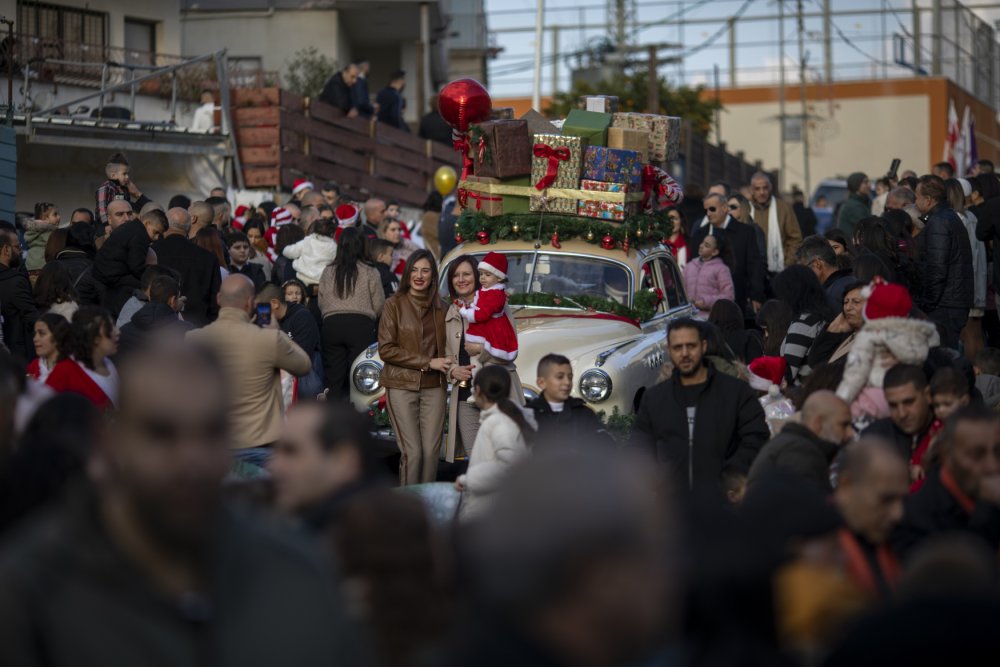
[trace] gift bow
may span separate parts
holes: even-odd
[[[539,158],[543,158],[548,160],[547,172],[543,178],[539,180],[535,187],[539,190],[543,190],[551,186],[555,181],[557,174],[560,160],[564,162],[569,160],[572,155],[568,147],[560,147],[554,148],[545,144],[540,143],[536,143],[533,148],[533,155]]]
[[[453,131],[453,148],[461,154],[463,162],[461,176],[458,181],[465,181],[473,165],[472,159],[469,155],[469,142],[467,133],[461,133],[457,131]]]

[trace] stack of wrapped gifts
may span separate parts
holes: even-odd
[[[577,109],[571,110],[560,129],[533,110],[518,119],[495,119],[472,126],[470,134],[472,174],[459,185],[459,195],[464,207],[491,216],[532,211],[543,211],[615,221],[623,221],[636,214],[644,198],[644,177],[649,165],[660,166],[677,158],[681,119],[676,117],[618,111],[618,98],[609,96],[588,96],[580,99]]]

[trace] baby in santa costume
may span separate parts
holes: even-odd
[[[460,301],[455,302],[462,317],[470,323],[465,334],[466,350],[477,368],[487,364],[493,359],[509,362],[516,359],[518,350],[517,334],[505,311],[507,300],[505,289],[508,265],[506,255],[491,251],[478,265],[481,286],[470,305],[466,306]]]

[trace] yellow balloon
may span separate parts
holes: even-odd
[[[449,166],[442,166],[435,172],[434,179],[434,183],[437,190],[442,196],[446,196],[454,190],[457,183],[457,175],[455,170]]]

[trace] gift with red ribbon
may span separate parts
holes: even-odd
[[[570,159],[571,154],[568,148],[564,147],[555,148],[540,143],[534,145],[533,150],[534,157],[542,158],[548,161],[545,175],[535,184],[536,189],[543,190],[554,185],[557,176],[560,161],[566,162]]]
[[[578,187],[583,161],[583,153],[587,145],[586,139],[575,136],[536,134],[534,140],[531,176],[531,184],[540,194],[531,198],[530,209],[534,211],[546,211],[576,214],[576,201],[572,199],[557,199],[545,197],[544,191],[548,188],[565,188],[574,189]]]
[[[462,207],[481,212],[488,216],[497,216],[503,213],[503,203],[504,199],[502,196],[469,190],[462,186],[466,183],[501,184],[500,179],[480,176],[468,176],[465,182],[460,182],[458,190],[459,203]]]

